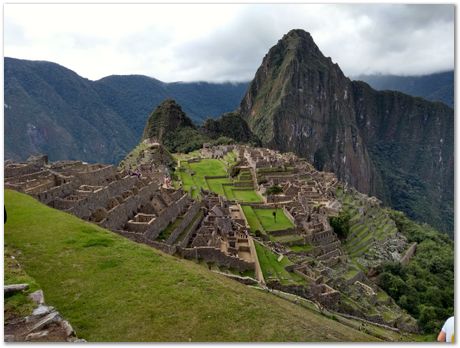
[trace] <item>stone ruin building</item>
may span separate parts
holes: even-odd
[[[334,309],[339,301],[344,290],[350,297],[359,293],[367,298],[371,304],[377,291],[363,273],[359,272],[352,279],[344,280],[341,275],[347,268],[348,257],[329,223],[329,216],[337,216],[342,207],[335,193],[339,183],[334,174],[317,171],[312,165],[292,154],[284,154],[268,149],[253,148],[242,145],[213,147],[205,146],[201,151],[201,156],[208,158],[221,158],[231,151],[235,151],[239,158],[239,166],[245,171],[251,185],[264,199],[264,203],[243,203],[232,201],[211,192],[201,191],[201,200],[194,200],[181,189],[175,189],[163,184],[169,176],[168,171],[143,169],[141,177],[133,175],[123,168],[118,169],[112,165],[90,164],[79,161],[62,161],[49,163],[46,156],[34,156],[23,163],[5,162],[5,187],[26,193],[46,204],[102,226],[136,242],[144,243],[170,254],[215,265],[234,272],[254,271],[256,280],[261,284],[265,284],[254,243],[261,243],[278,254],[288,257],[294,264],[286,267],[287,272],[292,272],[305,279],[308,286],[283,286],[277,282],[268,284],[272,288],[294,293]],[[252,236],[242,208],[243,204],[261,208],[280,207],[295,227],[286,230],[269,232],[274,236],[295,235],[299,237],[296,241],[283,243]],[[281,194],[264,196],[264,192],[272,185],[279,185],[282,189]],[[290,248],[296,245],[310,245],[311,249],[295,252]],[[383,323],[382,317],[365,317],[370,320]],[[370,205],[376,206],[380,203],[376,200],[368,199]]]
[[[230,207],[216,196],[208,195],[201,201],[192,200],[190,196],[181,189],[164,188],[161,184],[164,178],[159,177],[157,172],[153,177],[144,174],[140,177],[130,174],[111,165],[97,164],[89,164],[79,161],[61,161],[49,163],[46,156],[31,158],[23,163],[5,162],[5,188],[13,189],[30,195],[51,207],[62,210],[111,230],[134,241],[144,243],[168,253],[213,263],[239,271],[253,270],[256,257],[255,250],[243,219],[233,219],[234,213]]]
[[[202,157],[206,158],[219,159],[223,158],[226,155],[234,150],[235,146],[233,145],[219,145],[213,146],[209,143],[205,143],[200,151]]]

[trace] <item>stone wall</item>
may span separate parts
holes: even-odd
[[[235,280],[245,285],[258,285],[258,281],[256,279],[249,277],[242,277],[237,275],[226,273],[221,272],[217,271],[213,271],[214,273],[219,274],[233,280]]]
[[[151,202],[151,197],[158,188],[157,184],[152,182],[148,185],[140,189],[137,195],[130,196],[125,199],[125,201],[120,204],[107,212],[107,217],[100,223],[104,227],[113,230],[117,230],[122,229],[126,222],[134,217],[139,210],[141,206],[146,205]]]
[[[124,237],[129,239],[138,243],[142,243],[150,246],[154,248],[162,251],[168,254],[172,255],[176,253],[177,247],[175,246],[168,245],[164,243],[153,241],[147,239],[142,235],[134,232],[130,232],[121,230],[115,230],[115,232],[123,236]]]
[[[185,214],[184,213],[183,218],[179,225],[177,226],[166,241],[166,244],[171,245],[175,243],[177,239],[180,235],[190,224],[194,218],[197,214],[201,206],[200,202],[195,201],[192,204]]]
[[[188,259],[203,260],[207,262],[211,262],[215,263],[220,266],[234,269],[238,271],[243,272],[247,270],[255,270],[255,263],[250,263],[233,256],[227,255],[221,252],[221,250],[217,248],[204,246],[199,247],[191,248],[178,248],[179,254],[184,258]]]
[[[403,256],[400,261],[400,263],[404,266],[408,264],[410,260],[415,254],[417,246],[417,243],[415,242],[411,244],[411,245],[407,250]]]
[[[197,218],[192,224],[189,229],[187,233],[182,240],[178,244],[178,246],[182,248],[186,248],[193,234],[197,229],[203,220],[204,213],[203,216],[201,218]],[[199,211],[198,214],[200,213]]]
[[[87,185],[91,185],[95,186],[107,184],[108,180],[116,176],[117,172],[117,168],[111,165],[108,165],[103,167],[92,170],[87,171],[77,172],[73,175],[77,178],[82,182],[83,182]]]
[[[69,182],[50,188],[49,190],[32,195],[41,202],[45,204],[49,204],[57,199],[70,195],[77,187],[78,183],[73,182]],[[53,207],[58,208],[53,203]]]
[[[187,192],[181,198],[174,202],[170,205],[163,209],[157,218],[148,228],[145,233],[145,238],[152,241],[156,239],[161,232],[163,230],[179,216],[184,210],[186,206],[190,201]]]
[[[297,225],[296,222],[295,218],[291,215],[291,213],[287,210],[285,206],[283,206],[283,211],[285,215],[294,225],[295,226]]]
[[[12,164],[5,166],[4,170],[4,174],[5,178],[14,177],[30,174],[41,170],[39,166],[33,163],[19,163],[17,164]]]
[[[297,234],[295,229],[293,228],[287,228],[287,229],[272,231],[269,232],[270,235],[275,236],[284,236],[293,234]]]
[[[347,284],[350,285],[354,284],[356,281],[365,281],[366,277],[364,273],[361,271],[359,271],[356,275],[351,278],[347,280],[346,281]]]
[[[106,208],[109,200],[114,197],[121,196],[123,192],[131,190],[139,179],[136,177],[125,177],[120,180],[112,182],[106,186],[101,190],[91,194],[76,203],[69,211],[70,212],[79,217],[85,219],[89,219],[93,211],[94,211],[98,208]],[[148,192],[153,193],[158,189],[158,185],[153,183],[145,187],[149,187]],[[61,202],[60,200],[56,200],[55,207],[59,209],[66,206],[65,202]]]
[[[253,256],[255,260],[255,276],[258,281],[262,284],[265,284],[265,280],[263,274],[258,258],[257,252],[255,247],[254,240],[251,236],[248,236],[248,241],[250,252]]]

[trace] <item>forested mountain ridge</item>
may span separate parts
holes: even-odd
[[[369,75],[360,75],[352,77],[352,79],[366,82],[373,88],[377,90],[393,90],[402,92],[413,96],[417,96],[432,101],[440,101],[451,107],[454,107],[454,71],[448,71],[444,72],[418,76],[404,76],[379,74]]]
[[[170,98],[176,99],[195,123],[200,123],[209,117],[215,117],[235,109],[247,87],[247,83],[226,83],[218,84],[202,82],[186,83],[165,83],[149,77],[140,75],[118,76],[109,76],[97,81],[91,81],[80,76],[71,70],[52,62],[23,60],[5,57],[4,61],[5,125],[5,157],[23,161],[32,153],[47,153],[52,160],[69,159],[81,159],[87,161],[117,163],[137,144],[142,134],[146,116],[165,99]]]

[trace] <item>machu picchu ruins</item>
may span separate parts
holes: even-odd
[[[362,194],[340,182],[333,173],[317,171],[311,164],[291,153],[282,153],[266,148],[256,148],[245,145],[204,145],[202,149],[188,154],[169,154],[155,140],[147,139],[118,166],[71,161],[49,162],[47,156],[33,156],[23,163],[5,162],[5,187],[29,194],[49,206],[64,211],[108,229],[135,242],[146,244],[169,254],[206,265],[209,270],[221,273],[241,282],[296,295],[313,302],[325,309],[398,330],[417,332],[416,322],[371,280],[372,269],[387,260],[406,262],[417,246],[408,244],[377,199]],[[350,233],[346,239],[340,239],[330,224],[330,218],[339,216],[343,211],[350,215]]]

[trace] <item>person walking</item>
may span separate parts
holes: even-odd
[[[454,326],[454,316],[451,317],[447,319],[438,335],[437,340],[439,342],[455,343],[454,342],[454,333],[455,335]]]

